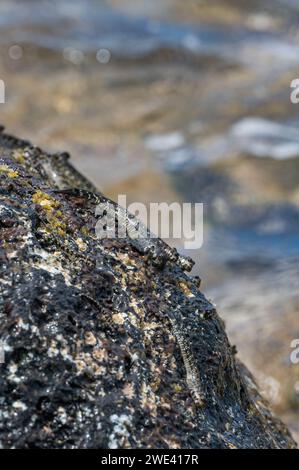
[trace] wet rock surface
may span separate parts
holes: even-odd
[[[223,324],[214,307],[200,292],[197,279],[189,276],[174,264],[168,264],[162,269],[154,266],[147,256],[139,254],[127,240],[98,240],[95,235],[95,207],[81,198],[55,192],[55,182],[41,171],[40,160],[51,162],[52,157],[26,143],[2,134],[0,138],[0,226],[1,234],[0,257],[0,333],[5,355],[0,376],[0,441],[3,448],[102,448],[293,448],[295,444],[284,425],[269,411],[267,404],[259,393],[252,376],[236,358],[235,348],[228,341]]]

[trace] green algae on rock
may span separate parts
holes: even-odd
[[[98,240],[94,234],[96,205],[75,193],[57,192],[51,159],[55,158],[23,141],[0,133],[0,336],[5,353],[0,376],[0,441],[3,448],[291,448],[296,446],[284,425],[271,413],[258,391],[253,378],[235,356],[235,348],[229,344],[223,324],[214,307],[198,289],[198,279],[188,276],[176,262],[158,266],[152,263],[150,257],[137,251],[130,240]],[[78,176],[77,185],[80,190],[85,183],[83,177]],[[72,172],[70,187],[74,187],[75,177]]]

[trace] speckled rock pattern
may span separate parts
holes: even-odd
[[[296,446],[286,428],[269,410],[259,394],[253,378],[235,357],[236,351],[228,342],[223,323],[212,304],[208,302],[198,288],[198,280],[187,275],[175,264],[168,264],[163,268],[154,267],[146,255],[142,256],[125,240],[97,240],[94,229],[96,224],[95,207],[82,198],[54,192],[55,183],[39,165],[40,158],[51,163],[51,156],[25,142],[10,137],[2,133],[0,140],[0,337],[3,343],[5,356],[0,375],[0,440],[2,448],[291,448]]]

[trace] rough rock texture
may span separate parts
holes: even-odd
[[[94,230],[96,223],[94,204],[82,197],[55,192],[55,174],[52,163],[58,157],[48,155],[24,142],[0,134],[0,293],[0,334],[5,354],[0,376],[0,441],[3,448],[74,448],[139,448],[293,448],[295,444],[284,425],[269,411],[248,371],[235,359],[235,348],[229,344],[222,321],[213,307],[199,291],[198,280],[186,275],[178,265],[169,263],[162,267],[154,266],[149,257],[138,253],[129,240],[97,240]],[[76,179],[74,172],[70,180],[73,187]],[[85,183],[78,175],[78,186]]]

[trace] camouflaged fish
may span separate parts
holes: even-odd
[[[117,214],[118,218],[118,224],[125,228],[128,239],[141,254],[148,255],[155,265],[161,267],[165,266],[167,262],[176,263],[185,271],[190,272],[194,266],[194,262],[191,258],[180,255],[176,249],[169,246],[162,240],[153,234],[133,215],[123,208],[119,206],[113,201],[107,198],[86,178],[70,163],[70,156],[67,152],[57,153],[50,155],[43,152],[38,148],[34,147],[30,147],[28,142],[17,139],[17,144],[27,149],[27,155],[33,163],[35,168],[42,174],[47,181],[50,181],[53,187],[66,194],[81,197],[85,199],[87,204],[91,201],[96,205],[101,205],[105,204],[108,212],[112,210],[111,217]],[[5,136],[8,142],[13,143],[13,138],[9,136]]]

